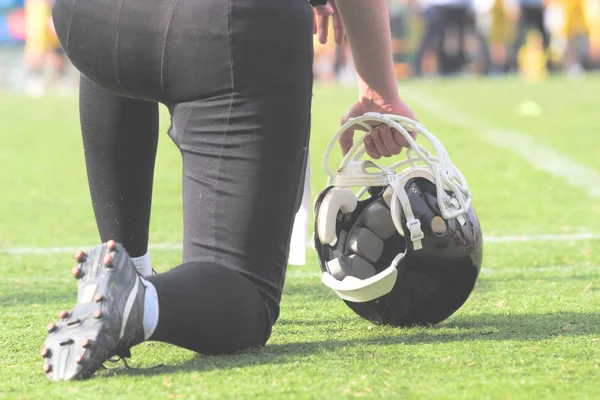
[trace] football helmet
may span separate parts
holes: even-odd
[[[471,194],[464,176],[452,163],[442,143],[421,124],[413,120],[395,115],[367,113],[360,117],[352,119],[340,127],[326,148],[323,163],[328,176],[327,187],[318,194],[315,204],[315,228],[314,243],[322,272],[322,282],[336,293],[358,315],[374,323],[402,326],[436,324],[447,318],[462,306],[472,292],[480,271],[483,253],[483,238],[479,220],[471,202]],[[384,166],[364,158],[364,139],[372,128],[384,123],[401,133],[409,145],[403,160]],[[329,167],[330,155],[342,132],[357,128],[367,132],[356,140],[335,172]],[[417,144],[409,132],[415,133],[428,141],[433,152],[427,147]]]

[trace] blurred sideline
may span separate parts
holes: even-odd
[[[564,73],[575,78],[600,67],[600,0],[390,0],[390,20],[396,73],[398,80],[437,76],[489,75],[520,74],[524,80],[532,82],[542,81],[550,74]],[[0,92],[18,92],[37,99],[50,92],[54,95],[73,94],[77,88],[78,74],[65,56],[55,35],[50,14],[52,0],[0,0]],[[322,45],[315,38],[315,79],[321,83],[348,86],[355,84],[355,72],[348,44],[337,45],[332,42]]]

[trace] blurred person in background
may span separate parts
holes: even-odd
[[[350,49],[349,44],[345,36],[336,41],[325,38],[321,41],[318,35],[314,35],[313,41],[314,51],[314,57],[313,68],[316,81],[328,84],[338,83],[342,85],[351,85],[356,83],[354,66]],[[333,19],[328,22],[328,29],[334,31]]]
[[[596,70],[600,68],[600,0],[588,0],[585,4],[585,15],[588,28],[589,46],[588,52],[589,60],[589,68]]]
[[[577,76],[584,72],[584,65],[586,62],[588,54],[588,34],[589,32],[586,19],[586,8],[583,0],[552,0],[556,2],[561,9],[563,14],[563,28],[562,33],[566,40],[566,46],[564,56],[564,65],[567,75],[572,76]]]
[[[25,0],[25,22],[26,32],[24,53],[26,69],[25,94],[33,98],[38,98],[44,95],[47,87],[46,70],[47,65],[51,71],[50,82],[56,83],[64,76],[67,60],[56,35],[51,17],[51,0]]]
[[[409,45],[409,40],[411,33],[411,18],[414,12],[415,0],[390,0],[389,4],[390,12],[390,21],[394,59],[396,74],[397,78],[406,78],[412,74],[412,63]]]
[[[523,46],[528,35],[529,29],[534,29],[540,33],[542,40],[543,49],[547,54],[551,41],[550,33],[547,27],[545,18],[546,12],[547,0],[516,0],[518,7],[517,11],[518,19],[518,24],[517,33],[511,49],[509,65],[510,72],[518,70],[518,55],[520,50]],[[548,56],[547,67],[551,69],[550,61]],[[575,0],[566,0],[569,1],[577,1]]]
[[[518,52],[517,59],[519,74],[525,82],[532,83],[542,82],[548,77],[548,53],[544,45],[543,35],[538,30],[530,30],[526,35],[523,46],[522,45]]]
[[[490,69],[492,74],[502,74],[508,71],[509,67],[510,49],[509,49],[514,33],[514,26],[517,13],[517,9],[514,5],[514,0],[477,0],[475,6],[477,15],[478,25],[487,37],[490,50]]]
[[[315,80],[324,83],[330,84],[336,82],[336,63],[338,59],[338,47],[342,44],[337,44],[334,40],[320,41],[318,35],[314,35],[313,40],[314,55],[313,70]],[[333,21],[328,21],[328,29],[333,30]]]
[[[422,76],[422,65],[425,54],[430,51],[437,52],[440,70],[441,74],[456,72],[469,62],[465,49],[466,36],[469,31],[474,32],[475,26],[473,7],[473,0],[419,0],[418,2],[421,7],[425,30],[414,60],[414,73],[416,77]],[[451,43],[456,52],[449,53],[447,43]]]
[[[356,78],[355,69],[349,44],[346,39],[342,44],[336,44],[335,55],[334,69],[337,82],[343,86],[351,86],[356,84]]]

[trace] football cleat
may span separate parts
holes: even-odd
[[[144,340],[143,313],[145,286],[127,252],[120,244],[111,241],[96,247],[87,254],[78,252],[76,259],[81,263],[72,270],[78,281],[77,305],[70,311],[63,310],[59,314],[60,320],[47,326],[48,336],[40,355],[44,358],[43,370],[49,380],[67,380],[86,379],[102,366],[105,361],[114,356],[130,357],[130,348]]]
[[[325,151],[324,167],[329,177],[326,188],[318,194],[315,204],[315,231],[314,242],[322,273],[322,282],[344,300],[355,313],[371,322],[396,326],[427,325],[439,323],[457,311],[466,301],[473,289],[480,272],[483,254],[483,235],[477,215],[472,205],[472,197],[464,176],[452,163],[442,143],[420,123],[400,116],[374,113],[367,114],[350,120],[336,132]],[[364,140],[370,129],[383,123],[401,133],[409,146],[405,153],[405,159],[385,166],[364,158]],[[329,157],[342,132],[354,127],[367,132],[356,140],[335,172],[330,168]],[[416,133],[428,140],[434,154],[426,147],[417,144],[409,132]]]

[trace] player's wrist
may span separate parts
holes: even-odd
[[[369,104],[382,107],[399,103],[401,100],[397,90],[396,82],[392,81],[379,87],[375,87],[368,84],[358,76],[358,101],[362,104]]]
[[[401,102],[400,96],[396,90],[384,92],[375,90],[370,87],[365,87],[359,90],[358,102],[367,110],[381,110],[383,111],[392,109],[393,107]]]

